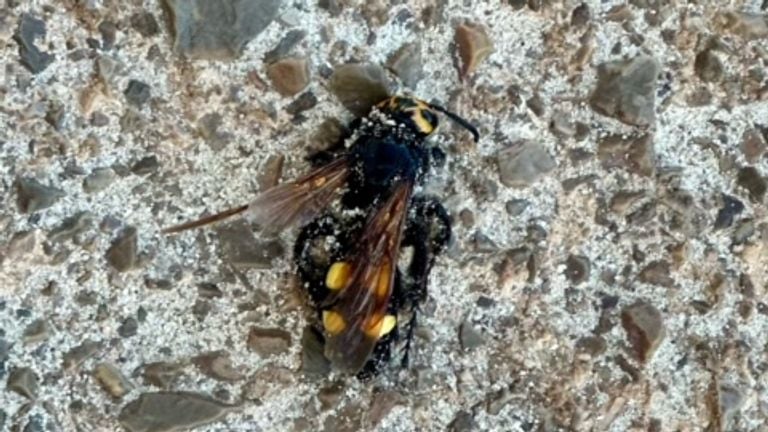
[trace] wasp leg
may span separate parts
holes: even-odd
[[[403,246],[411,246],[413,250],[413,255],[407,271],[407,283],[405,290],[404,297],[412,312],[411,317],[407,325],[406,340],[403,350],[402,365],[407,366],[411,345],[419,311],[419,305],[427,298],[428,278],[436,258],[448,244],[451,238],[451,225],[450,218],[446,210],[439,201],[431,197],[418,196],[413,198],[412,209],[403,238]]]

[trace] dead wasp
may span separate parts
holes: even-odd
[[[318,312],[325,343],[325,355],[338,370],[364,377],[375,375],[391,355],[391,343],[398,338],[398,317],[401,311],[411,312],[406,332],[403,361],[406,365],[419,304],[426,299],[428,277],[436,257],[451,239],[451,224],[447,212],[436,198],[413,193],[416,186],[423,184],[428,171],[444,154],[437,147],[429,146],[424,142],[438,127],[438,113],[443,113],[470,132],[477,142],[480,133],[470,123],[441,107],[411,97],[393,96],[375,105],[367,117],[355,119],[350,126],[350,135],[338,146],[314,158],[318,167],[303,177],[280,184],[261,193],[250,203],[199,220],[168,228],[165,232],[176,232],[211,223],[239,213],[266,230],[277,232],[292,224],[305,224],[295,242],[294,259],[302,282]],[[406,247],[412,247],[412,257],[403,270],[398,267],[400,250]],[[330,212],[330,204],[341,194],[341,211]]]

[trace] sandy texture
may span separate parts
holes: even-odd
[[[159,0],[7,0],[0,11],[0,297],[0,430],[118,431],[121,408],[144,393],[162,390],[141,373],[152,362],[178,363],[180,372],[164,389],[202,393],[235,408],[200,431],[352,430],[667,431],[765,431],[768,420],[768,226],[764,186],[768,172],[765,144],[768,127],[768,28],[765,5],[756,0],[698,2],[610,1],[579,1],[411,1],[338,1],[339,13],[311,2],[283,2],[277,18],[232,61],[183,60],[173,52],[173,41]],[[391,368],[370,384],[339,376],[307,377],[302,374],[302,332],[311,316],[294,284],[290,255],[295,229],[282,234],[279,244],[253,240],[278,258],[237,267],[220,255],[220,231],[213,227],[166,237],[161,228],[251,200],[277,155],[284,156],[283,180],[306,171],[305,158],[324,120],[353,118],[328,90],[328,76],[335,67],[354,60],[383,65],[405,43],[420,42],[424,77],[408,92],[445,105],[475,123],[483,136],[477,145],[459,127],[447,126],[432,140],[448,153],[448,163],[434,174],[428,189],[442,197],[455,220],[453,244],[434,270],[409,369]],[[659,66],[651,112],[608,116],[596,112],[590,102],[601,64],[632,59],[647,54]],[[311,82],[298,96],[281,96],[269,82],[264,58],[294,28],[308,33],[288,54],[306,59]],[[463,80],[459,78],[454,41],[455,28],[466,21],[484,28],[495,49]],[[15,34],[25,12],[44,22],[46,35],[34,43],[54,59],[35,74],[21,63]],[[538,168],[523,179],[498,170],[520,142]],[[19,202],[19,183],[34,178],[52,201],[46,209]],[[40,381],[35,397],[5,385],[18,369]],[[268,337],[268,348],[249,349],[249,333],[253,328],[285,331]],[[725,193],[744,206],[715,228]],[[233,370],[193,358],[221,349]],[[294,116],[289,105],[310,91],[317,104]],[[134,23],[132,15],[149,12],[160,24],[157,33]],[[81,362],[72,360],[72,349],[96,341]],[[221,124],[211,133],[200,119],[218,113]],[[104,20],[114,23],[114,43],[104,44]],[[646,147],[631,140],[650,133]],[[716,60],[697,56],[709,48]]]

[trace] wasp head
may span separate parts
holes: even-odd
[[[409,128],[420,137],[424,138],[436,131],[439,124],[439,118],[437,113],[441,112],[446,115],[452,120],[472,133],[475,141],[479,140],[479,134],[475,127],[467,121],[455,114],[437,105],[428,103],[419,99],[405,96],[393,96],[378,104],[376,107],[390,117],[399,124],[402,124]]]

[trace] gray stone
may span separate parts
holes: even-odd
[[[49,233],[48,238],[54,242],[63,242],[71,239],[91,228],[93,225],[93,215],[87,211],[83,211],[63,220],[60,224]]]
[[[705,82],[718,82],[723,79],[724,71],[724,67],[721,60],[719,58],[710,48],[697,54],[694,64],[694,69],[698,77]]]
[[[358,116],[364,116],[368,114],[373,106],[389,96],[390,85],[386,77],[385,71],[377,64],[347,64],[337,67],[330,78],[330,90],[349,111]]]
[[[497,153],[496,160],[501,183],[509,187],[523,187],[528,186],[549,172],[553,170],[556,166],[555,160],[549,154],[546,149],[537,143],[529,141],[519,141],[508,146]]]
[[[125,375],[113,364],[106,362],[102,362],[97,365],[93,372],[93,376],[105,391],[110,394],[113,398],[120,399],[131,390],[133,386]]]
[[[590,276],[590,271],[591,267],[589,259],[587,257],[578,255],[569,255],[569,256],[566,262],[566,275],[571,282],[577,285],[588,280]]]
[[[465,320],[460,324],[459,331],[459,338],[462,348],[466,351],[474,349],[483,345],[485,341],[481,333],[469,322]]]
[[[131,168],[131,172],[137,175],[147,175],[151,174],[155,172],[159,169],[160,165],[158,158],[154,155],[150,155],[141,159],[134,164]]]
[[[670,275],[670,263],[659,260],[651,262],[643,268],[637,278],[642,282],[669,288],[674,285],[674,280]]]
[[[407,87],[414,88],[422,78],[424,74],[421,51],[421,45],[417,43],[407,43],[402,46],[394,53],[390,57],[387,62],[387,67],[400,78]]]
[[[262,32],[276,18],[282,0],[164,0],[170,16],[171,30],[174,36],[174,49],[176,53],[192,59],[217,59],[224,60],[239,57],[245,44]]]
[[[278,328],[270,328],[252,327],[248,335],[247,344],[250,349],[263,357],[278,355],[287,352],[291,345],[291,336],[289,332]]]
[[[737,198],[729,195],[723,194],[722,197],[722,207],[719,211],[714,226],[715,229],[723,229],[731,226],[735,217],[741,213],[745,208],[744,204]]]
[[[640,300],[622,310],[621,317],[622,325],[626,332],[635,356],[640,362],[645,363],[650,360],[656,350],[663,340],[666,332],[661,313],[652,305],[644,301]]]
[[[331,370],[331,366],[330,361],[324,356],[324,342],[321,334],[310,326],[304,328],[301,341],[302,347],[302,372],[307,375],[319,377],[327,375]]]
[[[655,101],[657,76],[661,67],[656,60],[649,56],[641,55],[630,60],[601,64],[598,69],[598,81],[597,86],[590,99],[591,106],[598,112],[604,115],[613,117],[627,124],[639,126],[649,126],[655,122]]]
[[[466,411],[459,411],[456,415],[452,421],[448,426],[448,432],[471,432],[477,429],[477,425],[473,416],[470,412]]]
[[[164,362],[155,362],[153,363],[148,363],[143,365],[142,370],[142,376],[147,383],[162,388],[169,388],[173,383],[183,372],[184,364],[180,363]]]
[[[128,103],[138,108],[140,108],[148,102],[151,96],[151,87],[147,84],[138,80],[133,79],[129,81],[124,93],[124,95]]]
[[[234,221],[236,222],[221,226],[216,229],[221,247],[222,257],[233,265],[239,268],[253,268],[264,269],[271,268],[272,261],[279,256],[283,255],[284,251],[282,244],[277,240],[256,240],[248,224],[244,221]]]
[[[283,96],[290,97],[296,95],[308,86],[310,78],[309,65],[308,61],[304,58],[300,57],[288,57],[275,61],[267,66],[267,76],[270,80],[276,91]]]
[[[383,390],[385,391],[379,391],[374,394],[368,413],[369,422],[372,427],[378,426],[381,421],[397,406],[402,405],[406,405],[407,403],[403,395],[395,391]]]
[[[87,193],[95,193],[105,189],[116,179],[116,173],[112,168],[106,167],[104,168],[95,168],[88,176],[83,179],[83,190]]]
[[[52,206],[61,198],[65,196],[64,192],[60,189],[49,186],[45,186],[38,181],[32,178],[19,178],[16,183],[17,195],[17,200],[19,208],[22,213],[33,213],[47,208]]]
[[[7,385],[8,390],[14,391],[16,393],[29,399],[36,399],[38,395],[39,379],[35,372],[31,368],[25,367],[13,369],[8,378]]]
[[[35,44],[35,38],[45,39],[46,33],[45,22],[30,15],[25,13],[21,17],[18,29],[14,35],[14,39],[19,46],[19,53],[21,60],[21,64],[34,74],[40,73],[50,65],[54,60],[54,56],[48,53],[41,51]]]
[[[220,128],[222,124],[222,116],[216,112],[212,112],[204,115],[198,120],[198,132],[203,138],[211,149],[215,151],[223,150],[230,141],[232,137],[231,134],[221,131]]]
[[[230,411],[230,407],[215,400],[206,395],[187,392],[158,392],[154,393],[144,393],[137,399],[127,404],[120,412],[118,420],[122,426],[131,432],[160,432],[185,430],[217,421]]]
[[[65,372],[70,372],[77,368],[90,358],[96,354],[102,347],[101,343],[91,340],[87,340],[63,354],[62,367]]]
[[[28,344],[40,342],[48,338],[50,333],[50,327],[45,319],[37,319],[29,324],[25,329],[22,335],[24,343]]]
[[[134,336],[138,333],[138,322],[134,317],[125,318],[118,328],[117,331],[120,336],[124,338],[128,338]]]
[[[726,384],[720,384],[717,389],[718,416],[716,416],[719,424],[720,430],[725,431],[730,430],[729,426],[734,415],[739,411],[743,404],[745,399],[744,393],[736,387]]]
[[[515,199],[505,202],[505,208],[506,212],[511,216],[519,216],[530,206],[530,202],[524,199]]]
[[[298,97],[292,102],[285,107],[285,111],[295,117],[299,117],[301,113],[316,106],[318,100],[312,91],[307,91]]]
[[[106,256],[107,261],[113,268],[119,272],[124,272],[132,269],[136,267],[139,261],[138,252],[138,239],[137,230],[133,227],[129,226],[124,229],[112,243],[107,251]]]

